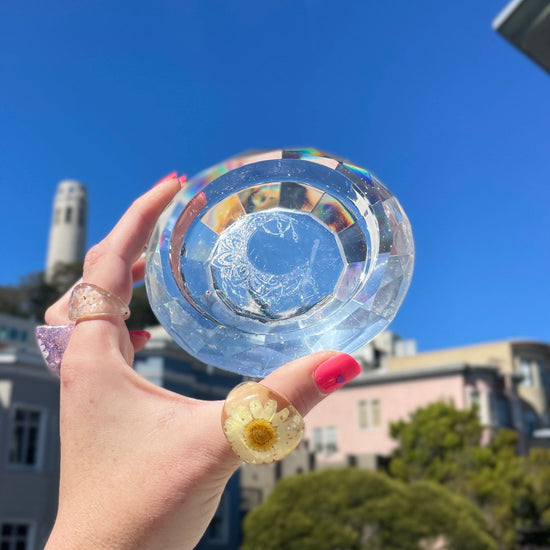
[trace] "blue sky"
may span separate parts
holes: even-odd
[[[21,276],[44,268],[52,199],[59,180],[72,177],[87,183],[90,201],[89,246],[103,237],[133,199],[170,171],[191,174],[245,149],[284,146],[312,146],[336,153],[375,172],[398,197],[411,219],[418,253],[410,292],[391,327],[403,336],[417,339],[422,350],[516,337],[548,340],[550,293],[547,210],[550,203],[550,76],[497,35],[490,24],[507,3],[503,0],[428,1],[226,0],[131,2],[10,0],[0,3],[0,181],[1,285],[15,284]]]

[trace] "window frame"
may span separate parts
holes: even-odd
[[[357,425],[360,431],[374,431],[379,430],[383,427],[382,401],[378,398],[374,398],[370,399],[362,399],[357,402]],[[375,422],[375,402],[377,405],[377,422]]]
[[[222,494],[220,501],[207,529],[207,540],[209,544],[216,545],[227,545],[229,541],[230,527],[230,512],[228,495],[225,490]],[[219,529],[221,533],[219,536],[213,536],[210,529],[211,524],[216,519],[220,521],[220,525]]]
[[[518,371],[522,378],[520,385],[524,387],[535,387],[535,381],[533,359],[526,357],[520,357],[518,361]],[[524,375],[528,372],[528,376]]]
[[[12,538],[12,535],[8,535],[11,540],[4,540],[3,529],[4,531],[4,526],[23,526],[27,527],[26,540],[24,541],[25,545],[25,550],[32,550],[35,546],[36,523],[32,520],[19,518],[5,518],[0,521],[0,548],[5,543],[9,544],[8,550],[16,550],[18,540]]]
[[[14,402],[10,408],[9,415],[9,430],[7,439],[6,458],[6,464],[8,469],[13,470],[38,471],[42,470],[43,466],[45,435],[47,424],[47,409],[36,405],[19,402]],[[12,438],[15,437],[14,432],[17,423],[16,414],[20,410],[33,413],[39,413],[39,418],[37,424],[36,449],[34,462],[30,464],[16,461],[12,461],[11,454]],[[25,432],[27,433],[29,429],[29,424],[25,424]],[[28,446],[28,441],[24,443]]]
[[[338,444],[338,427],[334,425],[324,427],[324,451],[326,455],[331,455],[339,453]]]

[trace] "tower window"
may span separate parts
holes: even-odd
[[[83,206],[80,206],[78,212],[78,225],[79,227],[83,227],[85,224],[85,211]]]
[[[72,207],[67,207],[65,211],[65,223],[70,223],[72,220]]]

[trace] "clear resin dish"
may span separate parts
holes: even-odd
[[[316,351],[332,349],[350,353],[363,346],[390,323],[403,300],[412,276],[414,249],[410,224],[398,201],[373,174],[342,159],[311,149],[278,149],[240,155],[199,173],[178,193],[158,221],[148,247],[145,279],[151,307],[160,322],[179,345],[204,363],[247,376],[262,377],[287,362]]]

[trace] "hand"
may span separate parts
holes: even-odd
[[[63,359],[61,373],[60,417],[61,454],[60,495],[58,515],[46,548],[50,550],[78,549],[141,550],[192,549],[199,541],[215,511],[226,483],[240,463],[224,436],[221,426],[222,401],[200,401],[167,391],[145,380],[132,369],[134,354],[146,344],[146,334],[129,333],[122,319],[113,318],[78,321]],[[180,182],[174,178],[164,181],[135,201],[108,236],[90,250],[85,259],[82,280],[115,293],[129,304],[134,282],[143,277],[144,261],[141,256],[157,218],[180,188]],[[264,385],[282,394],[304,415],[328,393],[343,384],[338,373],[350,379],[360,371],[352,357],[334,352],[321,352],[286,365],[265,378]],[[68,294],[47,310],[46,322],[51,325],[67,324]]]

